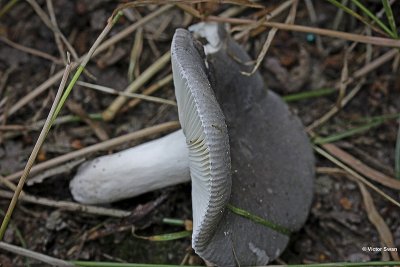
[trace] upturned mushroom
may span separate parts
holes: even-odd
[[[172,164],[167,160],[162,164],[163,157],[179,163],[175,175],[187,176],[187,168],[183,167],[188,154],[192,185],[193,215],[194,219],[193,248],[204,259],[219,266],[250,265],[264,265],[276,258],[282,253],[289,240],[289,232],[297,231],[306,220],[312,200],[314,169],[314,161],[311,147],[300,120],[290,112],[286,104],[274,93],[266,90],[260,74],[256,73],[249,77],[240,74],[244,71],[249,71],[249,67],[241,63],[251,61],[244,50],[227,35],[223,27],[213,24],[201,24],[190,28],[198,35],[207,39],[209,43],[203,48],[188,31],[180,29],[176,31],[172,44],[172,61],[179,116],[185,136],[177,132],[151,143],[138,146],[137,149],[153,149],[150,153],[146,150],[145,157],[156,160],[160,170]],[[108,188],[96,189],[94,185],[100,186],[96,176],[102,168],[108,168],[108,172],[113,169],[115,173],[106,180],[122,179],[114,176],[118,172],[109,163],[120,160],[125,154],[119,154],[92,161],[81,168],[71,183],[71,191],[75,199],[88,203],[97,203],[129,197],[146,191],[133,193],[125,188],[129,184],[133,187],[137,186],[134,168],[131,178],[129,174],[129,166],[123,166],[125,179],[130,180],[123,185],[110,181],[107,186],[114,185],[113,189]],[[163,147],[155,148],[153,144],[165,144],[168,150],[157,155]],[[135,158],[130,158],[128,162],[140,161],[141,154],[137,153]],[[256,215],[256,219],[244,218],[245,213]],[[184,145],[168,146],[173,143],[187,143],[189,152]],[[112,196],[100,195],[106,192],[112,192]],[[127,155],[135,155],[133,147]],[[108,164],[99,167],[101,160]],[[232,189],[230,190],[230,175],[232,179]],[[87,187],[95,188],[92,193]],[[163,177],[159,173],[154,176]],[[225,207],[229,201],[229,209]]]

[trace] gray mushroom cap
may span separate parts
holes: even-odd
[[[231,177],[229,141],[225,119],[217,101],[206,73],[206,68],[201,45],[194,42],[190,34],[186,30],[177,29],[173,39],[171,49],[171,57],[176,99],[177,99],[179,119],[184,133],[189,151],[189,165],[192,184],[192,200],[193,222],[192,246],[198,255],[202,254],[214,232],[223,214],[224,209],[229,199],[231,191]]]
[[[299,119],[289,111],[288,106],[273,92],[267,91],[262,78],[258,72],[249,77],[241,75],[241,71],[250,71],[251,67],[238,62],[249,62],[250,58],[241,46],[229,38],[222,26],[214,24],[203,24],[194,28],[197,33],[208,35],[210,30],[214,40],[208,44],[208,51],[212,51],[207,57],[211,78],[216,96],[226,119],[230,141],[232,174],[232,192],[229,204],[244,210],[287,229],[292,232],[300,229],[306,220],[311,206],[314,180],[314,158],[309,140]],[[213,236],[201,256],[210,262],[219,266],[252,265],[264,265],[278,257],[284,250],[289,240],[289,236],[226,210]],[[216,45],[215,36],[219,36],[220,40]]]

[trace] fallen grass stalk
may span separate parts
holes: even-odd
[[[379,234],[381,242],[387,247],[392,248],[396,247],[393,240],[393,236],[388,226],[385,221],[377,210],[371,195],[365,186],[365,185],[360,182],[357,182],[359,187],[362,195],[364,204],[368,217],[370,221],[375,227]],[[397,251],[390,251],[392,258],[397,261],[399,260],[399,256]]]
[[[346,106],[348,102],[353,99],[355,95],[359,92],[362,87],[364,83],[364,79],[363,79],[358,83],[357,83],[353,89],[345,96],[343,98],[341,102],[340,103],[340,109],[337,104],[333,106],[330,110],[321,117],[313,122],[313,123],[306,128],[307,132],[309,132],[320,126],[331,118],[337,113],[345,106]]]
[[[176,102],[174,101],[161,98],[147,95],[134,93],[124,92],[119,91],[112,88],[107,87],[89,83],[85,82],[82,82],[78,81],[77,84],[85,87],[103,92],[110,94],[122,96],[126,97],[139,99],[157,103],[170,105],[175,106],[176,106]]]
[[[0,229],[0,241],[2,240],[12,215],[14,209],[17,203],[18,199],[26,180],[38,154],[40,149],[43,144],[46,137],[51,127],[52,122],[59,102],[62,97],[63,90],[67,81],[70,71],[71,67],[69,63],[65,68],[63,76],[54,101],[45,123],[41,131],[37,141],[29,158],[26,165],[24,170],[22,171],[21,176],[16,189],[12,198],[9,206],[2,222]]]
[[[338,31],[327,29],[312,27],[301,25],[290,24],[275,22],[271,22],[267,21],[262,23],[263,26],[272,28],[276,28],[280,30],[293,31],[297,32],[310,33],[335,38],[351,41],[379,46],[398,48],[400,48],[400,40],[393,39],[380,37],[368,36]],[[210,16],[205,18],[205,20],[210,21],[224,22],[236,24],[248,24],[257,23],[257,21],[249,19],[231,18],[223,18],[215,16]]]
[[[375,45],[378,46],[383,46],[387,47],[400,48],[400,40],[398,40],[387,38],[368,36],[337,31],[326,29],[311,27],[300,25],[295,25],[282,23],[272,22],[264,22],[263,24],[264,26],[276,28],[282,30],[295,31],[297,32],[312,33],[340,39],[362,43]]]
[[[385,193],[365,178],[355,171],[349,167],[333,156],[323,149],[317,146],[313,146],[314,150],[321,155],[339,167],[343,169],[348,173],[353,176],[356,180],[361,182],[369,187],[375,191],[389,201],[398,207],[400,207],[400,203]]]
[[[83,59],[81,63],[78,67],[75,73],[62,96],[57,106],[52,118],[51,122],[53,122],[58,115],[62,108],[65,102],[76,82],[85,68],[90,59],[100,44],[115,24],[122,15],[122,12],[118,12],[115,16],[110,17],[106,26],[100,34],[92,46],[89,51]]]
[[[49,54],[39,50],[21,45],[12,41],[5,37],[1,36],[0,37],[0,41],[8,45],[13,48],[32,55],[51,61],[56,64],[62,64],[62,62],[57,58]]]
[[[172,74],[170,74],[165,77],[158,81],[157,81],[151,85],[147,88],[143,90],[142,94],[145,95],[150,95],[157,91],[158,90],[172,81]],[[122,108],[121,112],[125,112],[129,109],[133,108],[138,105],[141,101],[142,100],[137,98],[130,101]]]
[[[332,144],[326,144],[321,146],[328,152],[335,157],[340,159],[344,163],[350,166],[351,168],[367,177],[372,180],[390,188],[397,190],[400,190],[400,181],[397,180],[391,177],[387,176],[380,172],[366,165],[345,151],[336,146]]]
[[[0,241],[0,249],[22,256],[37,260],[41,262],[46,263],[53,266],[66,267],[72,267],[77,266],[73,263],[69,262],[52,257],[36,252],[17,246],[5,243],[5,242]]]
[[[243,75],[250,76],[254,74],[256,72],[264,58],[278,30],[277,28],[272,28],[269,32],[266,40],[263,45],[262,49],[257,57],[255,66],[253,68],[250,72],[241,72]],[[289,0],[280,5],[281,6],[289,7],[288,3],[291,3],[292,7],[290,12],[285,21],[285,23],[288,23],[293,24],[294,21],[297,8],[298,1]]]
[[[65,201],[60,201],[52,200],[47,198],[39,197],[32,196],[25,193],[20,196],[19,200],[25,202],[46,206],[71,211],[82,212],[97,215],[114,217],[118,218],[122,218],[130,216],[131,212],[121,210],[117,209],[105,208],[95,206],[85,205],[73,202]],[[13,197],[13,193],[4,190],[0,190],[0,197],[9,199]]]
[[[74,48],[70,43],[68,40],[60,30],[57,25],[58,24],[53,24],[51,20],[47,14],[35,0],[26,0],[31,6],[36,13],[46,26],[55,34],[59,36],[64,43],[67,49],[71,54],[74,60],[78,60],[78,56]]]
[[[67,161],[83,157],[92,153],[100,151],[105,151],[113,148],[117,146],[131,142],[148,136],[165,132],[179,128],[179,122],[173,121],[172,122],[168,122],[157,125],[118,137],[75,151],[69,153],[38,164],[32,167],[31,172],[32,174],[36,174],[41,171],[49,169]],[[22,170],[12,174],[5,177],[5,179],[9,180],[13,180],[19,177],[22,173]]]
[[[91,56],[95,56],[100,53],[104,51],[113,45],[125,38],[131,35],[131,33],[151,20],[160,15],[168,10],[173,6],[167,5],[150,14],[145,17],[137,22],[111,37],[107,40],[103,42]],[[61,70],[27,94],[27,95],[13,105],[8,112],[9,116],[17,112],[21,108],[28,104],[35,98],[44,92],[48,89],[54,84],[60,80],[63,74],[63,70]],[[71,70],[74,70],[78,65],[78,63],[71,63]],[[82,61],[86,54],[79,58],[78,62]],[[4,115],[0,117],[0,122],[4,120]]]
[[[149,67],[129,85],[124,91],[126,93],[134,93],[142,86],[147,82],[159,71],[167,65],[170,61],[171,56],[169,51],[157,60]],[[117,113],[127,100],[127,96],[118,96],[103,113],[103,118],[105,121],[109,121],[113,119]]]

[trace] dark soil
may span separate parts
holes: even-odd
[[[190,185],[186,184],[157,191],[109,205],[108,207],[134,211],[130,218],[118,219],[65,211],[34,204],[19,203],[3,241],[54,257],[69,260],[113,261],[147,263],[180,264],[188,252],[191,258],[188,263],[203,264],[191,251],[189,238],[165,242],[153,242],[132,237],[131,226],[135,227],[137,233],[144,236],[181,231],[183,227],[169,226],[162,223],[163,218],[191,219],[191,202]],[[387,254],[362,251],[363,247],[383,247],[377,229],[370,221],[357,183],[342,174],[329,174],[318,172],[316,178],[316,189],[311,213],[303,229],[292,236],[290,245],[276,263],[297,263],[380,260],[389,259]],[[260,69],[270,89],[282,95],[333,87],[340,79],[345,51],[352,44],[344,40],[322,37],[322,49],[306,34],[279,30]],[[5,114],[7,118],[0,126],[29,126],[46,117],[57,89],[58,83],[10,116],[6,113],[14,104],[58,71],[64,66],[27,53],[0,42],[0,115]],[[346,107],[314,132],[319,136],[329,136],[363,124],[367,118],[400,112],[400,77],[398,69],[394,72],[389,61],[367,75],[360,91]],[[80,56],[88,51],[104,27],[117,4],[109,1],[76,1],[60,0],[53,3],[58,25]],[[335,143],[365,164],[389,176],[394,176],[394,157],[398,123],[394,120],[387,120],[382,124],[360,134],[356,134]],[[60,59],[53,32],[47,27],[27,2],[19,1],[0,21],[0,34],[21,45],[37,49]],[[81,80],[122,90],[129,84],[127,76],[130,55],[134,39],[134,34],[93,59],[88,66],[89,75],[84,73]],[[140,71],[144,70],[157,58],[168,50],[175,28],[184,26],[186,19],[182,10],[174,8],[144,25],[144,45],[139,64]],[[99,122],[111,138],[163,122],[178,119],[175,107],[143,101],[136,107],[118,115],[112,122]],[[37,160],[43,161],[101,141],[84,122],[71,122],[55,126],[50,132]],[[0,175],[5,176],[23,169],[40,131],[0,128]],[[75,172],[76,168],[24,188],[27,193],[51,199],[73,201],[67,185]],[[306,126],[312,123],[330,110],[337,100],[338,93],[326,96],[290,102],[290,106]],[[76,86],[70,98],[81,105],[88,114],[101,112],[114,100],[114,96]],[[325,1],[316,1],[317,22],[311,23],[305,4],[300,0],[295,24],[331,28],[337,9]],[[377,210],[383,218],[393,236],[395,247],[400,248],[400,209],[370,189]],[[366,45],[360,43],[348,55],[349,77],[365,63]],[[44,265],[4,251],[0,255],[0,262],[5,266],[36,266]],[[252,57],[256,58],[268,34],[267,30],[260,34],[241,41]],[[345,14],[338,30],[359,34],[365,25]],[[166,99],[175,100],[171,82],[154,95]],[[111,37],[134,22],[123,16],[110,33]],[[156,10],[157,6],[139,7],[131,13],[137,18]],[[396,190],[373,183],[399,202],[399,194]],[[372,46],[372,57],[376,58],[391,48]],[[317,155],[317,167],[337,167],[323,158]],[[366,1],[372,11],[377,12],[381,9],[380,1]],[[216,15],[229,6],[210,6],[207,10]],[[0,213],[5,213],[10,199],[0,198]],[[171,71],[169,66],[155,76],[154,81],[164,77]],[[250,17],[254,10],[248,9],[237,17]],[[46,1],[37,1],[47,13]],[[269,1],[268,8],[276,7],[277,1]],[[399,17],[400,8],[396,3],[395,18]],[[65,107],[61,115],[72,114]],[[357,82],[349,85],[347,91],[352,90]],[[2,0],[0,8],[9,1]]]

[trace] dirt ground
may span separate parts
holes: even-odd
[[[3,241],[61,259],[146,263],[179,264],[185,259],[186,264],[204,264],[191,250],[189,238],[165,242],[154,242],[134,238],[131,233],[132,224],[142,236],[181,231],[182,227],[163,224],[162,218],[191,219],[191,204],[190,185],[183,184],[107,205],[112,208],[134,212],[130,217],[121,219],[53,208],[43,205],[21,202],[16,209]],[[353,42],[292,31],[279,31],[259,69],[269,88],[283,96],[335,88],[345,79],[355,78],[345,89],[345,95],[359,87],[358,92],[343,109],[313,130],[314,136],[329,137],[370,123],[373,117],[400,113],[400,78],[398,64],[394,56],[370,71],[360,74],[359,70],[375,59],[389,52],[391,48],[361,44],[351,47]],[[321,155],[316,154],[317,169],[315,195],[310,215],[304,227],[292,236],[289,246],[275,264],[350,261],[354,262],[367,261],[396,260],[396,254],[363,251],[362,247],[400,247],[400,211],[397,206],[367,186],[363,186],[343,170]],[[60,51],[67,51],[64,45],[58,46],[53,32],[33,8],[35,2],[18,1],[0,20],[0,116],[0,174],[4,177],[23,169],[40,131],[39,122],[46,118],[58,87],[58,81],[16,110],[12,110],[18,102],[64,67]],[[381,191],[397,201],[400,200],[396,184],[384,185],[367,177],[376,175],[368,167],[383,175],[394,177],[395,150],[398,127],[398,115],[379,124],[330,143],[354,156],[347,164],[354,169],[358,159],[362,162],[363,170],[358,172]],[[114,1],[77,1],[59,0],[53,1],[55,17],[59,28],[80,57],[88,51],[106,24],[116,5]],[[136,33],[132,33],[91,60],[81,80],[121,90],[129,84],[128,71]],[[141,73],[169,49],[174,30],[200,21],[187,15],[177,6],[151,20],[143,26],[143,48],[139,55],[134,73]],[[106,133],[107,139],[165,122],[177,119],[177,109],[169,105],[142,101],[137,105],[120,112],[112,122],[97,121],[97,127]],[[69,120],[52,128],[38,157],[39,163],[102,141],[91,126],[82,121]],[[24,191],[33,196],[56,200],[74,201],[67,187],[76,170],[74,166],[40,182],[24,187]],[[340,94],[336,91],[330,94],[288,102],[291,108],[301,119],[305,127],[315,123],[335,106]],[[76,85],[69,98],[74,104],[64,108],[61,115],[77,114],[77,104],[87,114],[100,114],[116,97]],[[304,1],[299,2],[295,24],[331,29],[339,10],[325,1],[315,1],[315,21]],[[108,35],[114,36],[143,17],[157,10],[158,6],[151,5],[128,10]],[[268,35],[268,29],[245,35],[239,40],[253,58],[257,57]],[[358,34],[367,32],[364,24],[345,14],[335,30]],[[5,266],[44,266],[40,263],[1,251],[0,262]],[[153,95],[174,101],[173,84],[169,82]],[[3,217],[10,200],[6,196],[10,189],[2,184],[0,199],[0,211]],[[217,15],[231,6],[206,5],[198,8],[201,12]],[[159,71],[140,91],[169,74],[172,69],[168,66]],[[253,19],[257,10],[249,8],[234,17]],[[366,1],[369,8],[377,13],[382,9],[380,1]],[[51,14],[44,0],[36,2],[47,15]],[[268,1],[267,8],[271,11],[279,5],[280,1]],[[155,137],[151,137],[119,147],[119,150]],[[395,18],[400,16],[400,8],[397,2],[394,6]],[[283,12],[274,21],[284,21],[288,12]],[[45,55],[29,52],[24,48],[33,48],[40,51]],[[381,215],[382,221],[376,219],[374,211]],[[343,154],[335,154],[336,158],[343,161]],[[86,157],[92,158],[105,152],[99,152]],[[0,8],[10,1],[1,0]],[[347,61],[348,75],[344,70]]]

